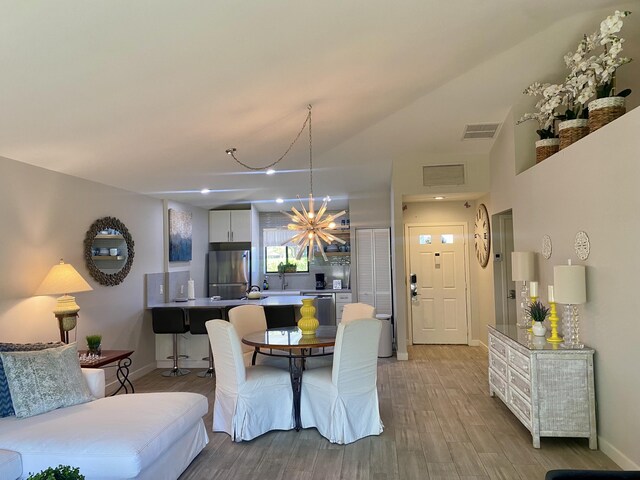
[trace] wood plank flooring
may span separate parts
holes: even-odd
[[[386,429],[380,436],[366,438],[346,446],[330,444],[314,428],[301,431],[271,432],[250,442],[233,443],[227,434],[209,432],[210,442],[179,479],[184,480],[207,479],[281,479],[322,480],[326,479],[399,480],[411,479],[432,480],[542,480],[547,470],[556,468],[619,469],[603,452],[589,450],[587,439],[542,438],[542,449],[534,449],[528,432],[499,399],[488,397],[487,352],[479,347],[455,346],[415,346],[410,349],[410,362],[399,362],[394,359],[379,359],[378,382],[381,415]],[[210,401],[209,413],[205,418],[206,428],[211,429],[215,380],[196,377],[195,372],[180,378],[160,377],[161,370],[157,370],[136,381],[136,392],[167,391],[192,391],[206,395]]]

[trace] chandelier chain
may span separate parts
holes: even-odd
[[[276,165],[285,158],[291,149],[300,137],[304,130],[309,124],[309,134],[310,150],[311,148],[311,110],[312,106],[308,104],[308,114],[299,132],[282,155],[272,163],[262,166],[256,167],[248,165],[237,158],[235,154],[236,150],[235,148],[226,149],[226,152],[240,165],[250,170],[257,171],[268,169]],[[311,151],[310,153],[310,166],[311,164]]]
[[[308,114],[307,119],[308,123],[309,141],[309,152],[310,186],[310,194],[313,198],[313,177],[312,154],[312,129],[311,112],[312,106],[308,104]]]

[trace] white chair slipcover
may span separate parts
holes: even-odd
[[[211,320],[205,323],[211,344],[216,368],[216,384],[213,417],[213,431],[222,431],[228,433],[235,442],[250,440],[272,430],[288,430],[294,428],[293,407],[293,396],[289,372],[279,369],[266,366],[256,366],[245,368],[240,340],[232,324],[222,320]]]
[[[333,367],[326,367],[305,371],[302,380],[301,407],[302,428],[316,427],[320,433],[332,443],[347,444],[370,435],[379,435],[384,429],[379,413],[378,395],[376,386],[378,345],[381,329],[381,322],[375,318],[354,320],[338,326],[334,355]]]
[[[369,318],[375,318],[376,310],[373,306],[363,303],[352,303],[344,305],[342,315],[341,322],[347,322],[358,319]]]
[[[267,330],[266,316],[263,307],[258,305],[241,305],[230,309],[228,313],[229,321],[234,327],[239,338],[241,338],[250,333]],[[287,369],[289,369],[288,358],[277,358],[258,354],[256,357],[256,365],[264,365]],[[252,346],[241,343],[244,364],[247,368],[252,365],[252,360],[255,350]],[[267,352],[273,355],[281,354],[286,356],[286,352],[279,352],[276,350],[267,350]]]

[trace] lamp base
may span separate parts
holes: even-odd
[[[63,313],[59,314],[55,314],[57,319],[60,332],[60,338],[62,342],[68,344],[69,342],[69,331],[74,329],[77,324],[77,313]]]

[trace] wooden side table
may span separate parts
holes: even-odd
[[[131,393],[135,393],[133,385],[128,377],[130,372],[129,368],[132,362],[130,356],[135,352],[130,350],[102,350],[100,358],[93,360],[81,360],[79,365],[83,368],[117,367],[116,376],[120,385],[116,391],[111,394],[112,397],[124,389],[124,393],[129,393],[129,388]],[[79,355],[84,355],[88,354],[88,350],[78,350]],[[115,366],[111,364],[118,362]]]

